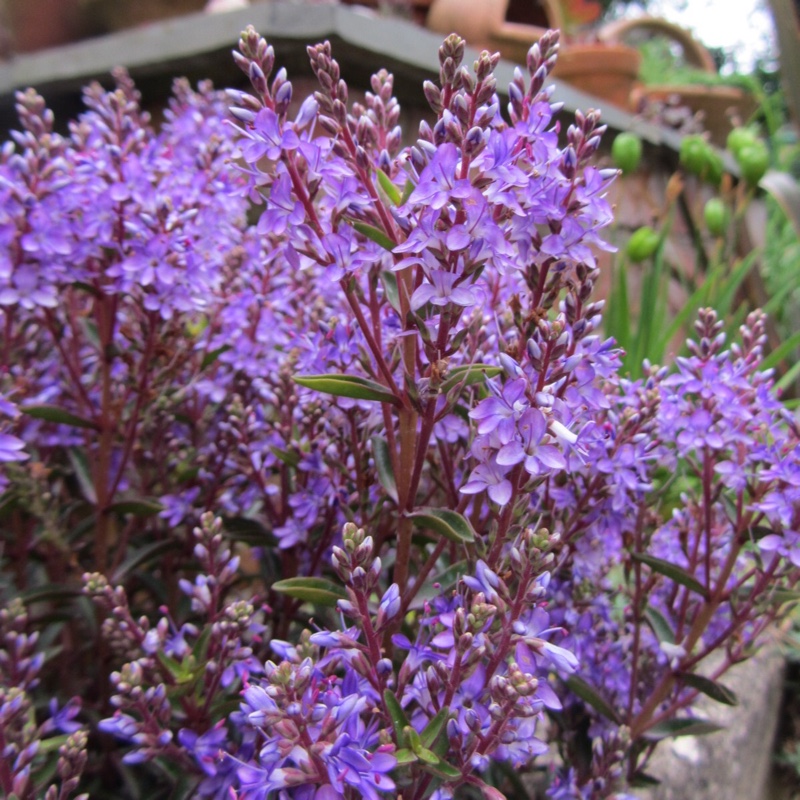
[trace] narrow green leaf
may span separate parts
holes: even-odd
[[[704,676],[692,673],[682,673],[678,674],[678,679],[684,684],[701,692],[716,701],[729,706],[738,706],[738,699],[734,692],[722,684],[716,682]]]
[[[405,731],[410,727],[410,723],[406,716],[402,707],[394,694],[390,689],[385,689],[383,696],[385,705],[390,717],[398,746],[402,749],[409,746]]]
[[[394,757],[396,758],[398,767],[406,766],[417,762],[417,757],[412,751],[406,748],[400,748],[394,752]]]
[[[297,467],[300,462],[300,456],[297,452],[292,452],[271,446],[270,451],[283,463],[291,467]]]
[[[362,222],[352,221],[351,223],[354,229],[391,253],[397,245],[384,231],[377,227]]]
[[[644,613],[644,617],[650,626],[659,641],[674,644],[675,638],[672,628],[668,620],[658,610],[651,606],[648,606]]]
[[[471,543],[475,541],[475,532],[470,523],[464,516],[452,510],[432,508],[425,508],[407,515],[419,526],[436,532],[448,539],[457,543]]]
[[[224,517],[223,522],[225,530],[229,535],[231,539],[249,544],[258,546],[270,543],[273,539],[271,531],[258,520],[247,517],[239,516],[241,517]]]
[[[161,540],[140,548],[127,557],[114,573],[114,582],[119,583],[128,575],[141,565],[153,559],[179,547],[179,543],[173,539]]]
[[[402,200],[402,193],[392,181],[390,177],[382,170],[378,169],[375,173],[379,184],[381,188],[385,193],[393,205],[397,206],[401,204]]]
[[[800,361],[798,361],[776,382],[775,387],[779,390],[783,390],[789,387],[800,375]],[[788,401],[785,405],[789,405]]]
[[[401,199],[401,205],[406,203],[408,199],[411,195],[416,187],[414,183],[409,179],[407,179],[404,187]]]
[[[603,716],[612,721],[619,723],[618,717],[612,706],[591,686],[581,678],[575,675],[571,675],[566,681],[566,685],[572,692],[590,705]]]
[[[423,766],[425,770],[447,781],[452,781],[461,779],[463,777],[461,771],[440,759],[438,759],[438,763],[434,764],[427,763]]]
[[[397,276],[392,271],[383,271],[380,276],[383,284],[386,298],[394,310],[399,314],[401,308],[399,290],[397,280]]]
[[[779,346],[770,352],[760,365],[760,370],[767,370],[777,366],[782,361],[792,354],[795,349],[800,345],[800,331],[797,331]]]
[[[427,724],[420,734],[421,740],[425,747],[431,748],[434,744],[442,731],[450,715],[450,709],[444,706]]]
[[[64,744],[65,744],[70,735],[64,734],[51,737],[43,740],[39,740],[37,752],[36,750],[37,755],[45,755],[56,751]]]
[[[347,597],[345,590],[333,582],[323,578],[303,577],[297,577],[282,580],[272,584],[271,588],[275,591],[303,601],[330,607],[335,607],[338,601]]]
[[[672,737],[705,735],[719,731],[722,727],[713,723],[701,720],[683,718],[665,721],[654,726],[643,734],[643,738],[653,742]]]
[[[372,450],[374,459],[380,482],[389,497],[397,504],[398,498],[397,487],[391,460],[388,444],[383,437],[375,435],[371,437]]]
[[[707,592],[700,582],[681,567],[661,559],[646,554],[638,553],[632,553],[632,558],[645,564],[654,571],[662,575],[687,588],[705,598]]]
[[[356,399],[389,403],[395,405],[400,405],[399,399],[383,385],[365,378],[343,374],[313,375],[294,376],[293,379],[297,384],[313,390],[328,394]]]
[[[201,362],[200,367],[201,371],[212,365],[222,354],[232,349],[232,346],[226,344],[205,354]]]
[[[457,386],[469,386],[481,383],[488,377],[493,377],[499,375],[502,371],[501,367],[492,366],[480,363],[476,363],[468,366],[458,367],[450,370],[447,377],[440,387],[440,391],[445,394]]]
[[[69,425],[76,427],[99,430],[99,427],[92,421],[54,405],[48,404],[31,405],[21,406],[19,410],[34,418],[56,423]]]
[[[77,448],[70,448],[68,451],[68,457],[72,466],[84,497],[91,504],[97,506],[97,498],[90,468],[85,453]]]
[[[148,517],[156,515],[163,511],[164,506],[154,499],[146,498],[131,498],[121,500],[114,503],[109,506],[109,510],[121,514],[131,514],[138,517]]]
[[[75,597],[81,596],[83,592],[81,588],[54,584],[47,584],[47,585],[30,589],[20,593],[19,597],[22,602],[26,604],[31,604],[46,601],[57,601],[63,603],[68,600]]]

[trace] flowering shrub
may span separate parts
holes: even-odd
[[[252,83],[252,93],[230,91],[232,122],[210,86],[194,92],[180,82],[160,133],[151,129],[128,77],[118,73],[115,91],[87,90],[87,111],[62,138],[38,95],[19,96],[22,131],[2,152],[2,412],[4,592],[10,599],[4,686],[63,694],[81,695],[20,736],[13,690],[3,688],[3,788],[32,798],[28,767],[56,728],[71,736],[58,765],[60,799],[76,789],[80,771],[94,798],[125,780],[127,796],[324,800],[381,796],[501,798],[505,777],[559,746],[558,764],[549,756],[552,798],[616,798],[641,781],[655,741],[714,729],[690,711],[698,693],[737,702],[719,678],[758,644],[760,634],[784,609],[800,576],[800,432],[760,370],[764,318],[752,313],[728,350],[714,312],[702,311],[691,356],[633,382],[620,375],[620,352],[598,334],[603,303],[592,301],[602,229],[612,220],[605,194],[616,173],[591,166],[603,132],[598,113],[577,114],[562,146],[546,81],[557,56],[558,34],[546,33],[514,77],[504,118],[492,74],[498,57],[483,52],[471,71],[461,65],[465,43],[453,35],[440,48],[440,82],[424,89],[437,120],[404,149],[390,74],[378,72],[363,103],[352,103],[327,43],[308,49],[321,90],[294,109],[291,85],[264,38],[245,30],[235,59]],[[78,669],[56,673],[54,655],[68,649]],[[50,645],[36,655],[36,628]]]

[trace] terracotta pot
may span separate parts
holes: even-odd
[[[558,0],[432,0],[427,19],[427,27],[442,34],[457,33],[466,39],[472,47],[500,52],[504,58],[524,64],[528,49],[549,28],[560,28],[564,24]]]
[[[11,33],[11,49],[16,52],[30,52],[71,42],[80,36],[78,0],[7,0],[5,14]]]
[[[629,108],[632,93],[637,83],[637,78],[641,61],[641,54],[635,49],[621,44],[611,45],[598,43],[569,45],[560,50],[553,76],[571,85],[580,90],[625,109]]]
[[[726,138],[732,126],[729,111],[746,120],[757,108],[756,100],[742,88],[720,85],[687,84],[683,85],[656,85],[639,87],[633,95],[633,104],[638,107],[642,101],[663,102],[672,97],[677,98],[677,103],[690,109],[692,113],[702,112],[704,123],[715,145],[724,146]],[[707,49],[687,31],[662,19],[645,16],[611,23],[602,29],[598,37],[609,43],[626,41],[632,42],[638,37],[662,36],[678,44],[681,48],[686,63],[714,76],[717,71],[713,58]]]
[[[207,0],[125,0],[81,0],[84,10],[84,20],[93,27],[93,35],[137,26],[203,10]]]

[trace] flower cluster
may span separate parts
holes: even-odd
[[[462,39],[448,36],[439,51],[440,79],[423,87],[433,115],[405,148],[391,74],[378,72],[361,102],[352,102],[328,42],[307,49],[320,90],[299,103],[267,40],[248,27],[233,57],[253,88],[220,94],[179,82],[160,132],[152,129],[129,77],[118,72],[115,90],[87,89],[87,111],[61,136],[41,98],[29,91],[17,98],[23,128],[0,153],[0,409],[1,533],[8,552],[2,580],[34,606],[49,641],[90,642],[97,622],[83,597],[57,610],[54,599],[88,594],[100,616],[98,658],[76,648],[87,675],[75,676],[103,746],[89,755],[86,785],[103,797],[103,776],[133,769],[177,797],[321,800],[340,798],[504,796],[501,770],[520,771],[560,747],[564,770],[552,776],[552,798],[617,799],[643,776],[653,741],[686,729],[697,693],[736,702],[719,678],[752,650],[800,581],[800,432],[762,371],[763,318],[754,312],[729,350],[714,312],[702,310],[689,356],[632,381],[621,374],[621,352],[601,335],[603,303],[593,299],[603,232],[613,216],[605,195],[616,172],[594,166],[603,129],[598,112],[579,113],[563,133],[547,82],[558,53],[558,33],[548,32],[532,47],[502,109],[493,73],[499,57],[483,52],[469,70]],[[86,755],[70,702],[36,729],[27,695],[42,668],[32,621],[17,602],[3,619],[9,656],[0,661],[4,706],[4,791],[31,792],[35,743],[58,726],[69,736],[58,764],[62,795],[75,790]]]

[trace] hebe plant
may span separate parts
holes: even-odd
[[[598,113],[577,114],[562,146],[546,81],[557,56],[558,34],[546,33],[509,86],[508,117],[502,115],[492,73],[498,57],[482,52],[472,71],[461,65],[465,42],[453,35],[440,47],[440,83],[424,85],[436,122],[422,123],[415,146],[403,148],[391,75],[380,71],[362,103],[351,103],[328,43],[308,48],[321,89],[292,112],[292,87],[267,43],[250,27],[234,59],[251,80],[253,93],[231,92],[233,125],[210,89],[179,88],[161,133],[152,131],[126,75],[113,92],[87,91],[89,111],[61,138],[37,95],[19,97],[23,130],[3,152],[2,409],[10,419],[0,441],[7,482],[3,500],[7,595],[22,594],[37,620],[15,599],[10,630],[17,656],[45,675],[49,693],[84,696],[82,720],[103,745],[89,751],[85,782],[101,795],[115,769],[127,778],[130,795],[266,799],[503,797],[503,766],[517,771],[558,744],[561,763],[551,765],[551,798],[620,798],[639,781],[658,739],[713,729],[690,712],[698,693],[737,702],[719,678],[751,653],[800,578],[798,429],[760,370],[764,318],[753,313],[729,350],[714,312],[702,311],[690,355],[671,370],[646,364],[640,382],[620,376],[620,352],[597,335],[602,303],[591,301],[601,229],[612,220],[605,194],[616,173],[591,166],[602,132]],[[52,708],[49,723],[15,734],[16,694],[2,689],[3,789],[32,798],[31,765],[55,728],[71,736],[60,792],[67,796],[87,758],[76,701]],[[55,675],[36,648],[36,625],[56,648],[73,648],[87,669]],[[65,620],[50,604],[73,594],[83,572],[83,594]],[[96,626],[87,594],[101,622],[90,655],[75,648]],[[257,205],[257,224],[246,222],[247,201]],[[124,748],[120,765],[110,736]]]

